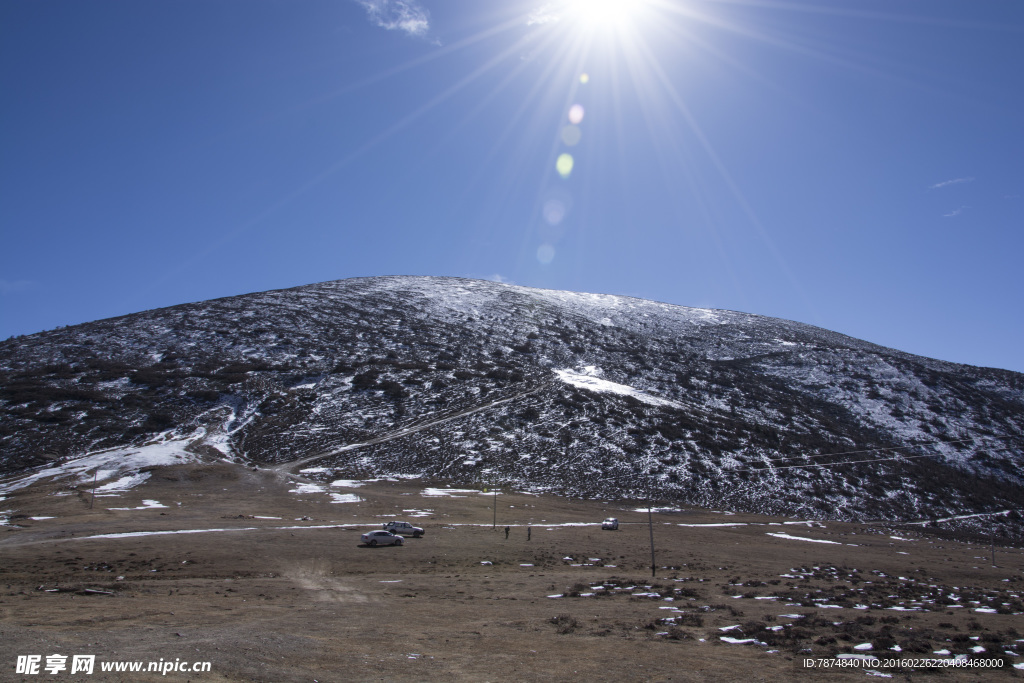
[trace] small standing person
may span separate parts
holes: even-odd
[[[532,528],[533,527],[528,526],[527,529],[527,540],[529,541],[531,540]]]
[[[505,539],[507,540],[509,536],[510,531],[510,527],[508,526],[506,526],[504,530],[505,532]]]

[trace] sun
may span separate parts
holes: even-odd
[[[645,4],[645,0],[566,0],[566,14],[575,22],[589,28],[611,29],[620,28],[634,20]]]

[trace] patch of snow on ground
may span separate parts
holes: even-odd
[[[159,501],[146,499],[141,506],[133,508],[107,508],[111,510],[140,510],[149,509],[168,508],[168,506],[160,503]]]
[[[331,493],[332,500],[331,501],[332,504],[339,503],[356,503],[361,502],[364,500],[355,494],[347,494]]]
[[[958,520],[971,519],[981,517],[1008,515],[1012,510],[1005,510],[1000,512],[988,513],[979,513],[953,516],[940,519],[909,522],[906,524],[923,526],[934,522],[937,523],[941,523]]]
[[[339,524],[332,524],[328,525],[289,526],[273,527],[248,527],[226,528],[196,529],[127,532],[103,534],[91,536],[74,537],[74,540],[85,540],[102,538],[111,539],[167,535],[225,532],[234,532],[268,530],[309,530],[343,528],[349,528],[353,526],[377,526],[366,524],[359,525]]]
[[[184,450],[191,439],[177,439],[153,443],[143,446],[110,449],[84,455],[7,481],[0,485],[0,493],[7,493],[24,488],[34,483],[48,479],[58,480],[76,476],[79,484],[91,484],[94,480],[99,483],[119,475],[124,487],[112,486],[106,492],[127,490],[145,480],[127,481],[132,475],[136,475],[140,469],[156,466],[167,466],[200,461],[199,457]],[[106,486],[97,488],[97,492],[103,491]]]
[[[114,495],[125,492],[149,479],[151,475],[148,473],[138,473],[125,476],[95,489],[95,493],[100,496],[109,495]]]
[[[784,533],[780,533],[768,532],[767,535],[779,538],[819,543],[830,544],[841,544],[841,543],[834,541],[820,539],[816,539],[794,536]]]
[[[309,483],[298,483],[294,489],[290,489],[289,492],[301,494],[318,493],[324,493],[325,489],[320,485]]]
[[[493,491],[485,493],[477,489],[465,489],[443,488],[427,488],[420,492],[420,495],[426,497],[463,497],[472,494],[494,495]]]
[[[554,371],[562,381],[576,387],[599,393],[611,393],[633,397],[647,404],[661,406],[682,407],[677,403],[645,393],[629,386],[616,383],[601,379],[595,376],[600,370],[589,365],[582,373],[567,369]]]

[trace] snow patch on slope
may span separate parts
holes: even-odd
[[[141,469],[158,466],[168,466],[200,461],[200,457],[184,450],[192,439],[178,439],[158,442],[137,447],[127,447],[105,450],[89,454],[0,483],[0,493],[6,493],[24,488],[34,483],[48,479],[55,481],[72,478],[79,484],[104,483],[96,489],[98,495],[123,492],[142,483],[149,478],[149,473],[140,473]]]
[[[569,384],[580,388],[599,393],[612,393],[620,395],[630,396],[650,405],[680,407],[680,404],[642,392],[632,387],[601,379],[595,375],[601,374],[601,370],[593,366],[587,366],[580,372],[568,369],[555,370],[556,375],[563,381]]]

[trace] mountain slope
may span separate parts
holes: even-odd
[[[9,340],[0,345],[0,467],[10,473],[58,458],[162,437],[187,440],[193,452],[276,465],[298,461],[352,474],[417,473],[464,482],[517,482],[584,496],[654,496],[694,504],[787,514],[813,514],[845,519],[938,517],[1023,507],[1022,446],[1024,442],[1024,374],[971,367],[918,357],[799,323],[727,311],[688,308],[624,297],[551,291],[453,278],[391,277],[346,280],[170,307]]]

